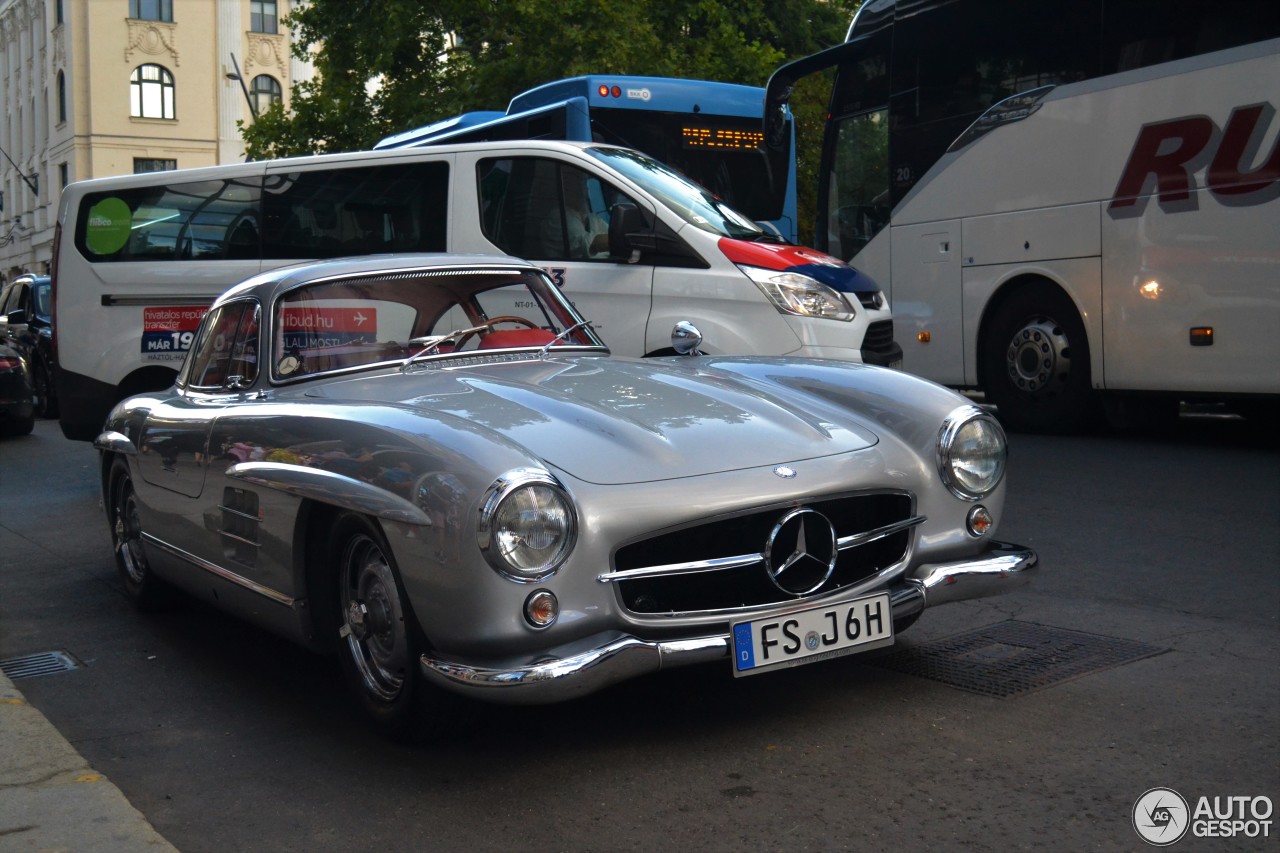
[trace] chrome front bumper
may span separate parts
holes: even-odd
[[[423,655],[420,662],[422,672],[430,682],[450,690],[487,700],[523,704],[553,703],[583,696],[623,680],[670,667],[728,659],[732,651],[729,634],[665,641],[644,641],[620,632],[608,632],[500,666],[478,666]],[[986,553],[968,560],[919,566],[909,577],[888,589],[893,616],[896,621],[916,614],[926,607],[1004,593],[1024,583],[1039,561],[1034,551],[1016,545],[994,542]]]

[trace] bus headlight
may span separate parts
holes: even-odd
[[[1007,451],[1006,438],[998,422],[990,415],[975,406],[961,406],[948,415],[938,435],[937,448],[937,464],[941,478],[952,493],[965,500],[978,500],[991,493],[1000,483],[1004,474]]]
[[[834,319],[848,322],[854,319],[855,311],[840,293],[828,286],[807,276],[739,264],[740,269],[753,281],[780,312],[801,316]]]
[[[490,487],[481,506],[478,539],[480,549],[491,566],[505,577],[520,583],[532,583],[544,580],[554,574],[569,555],[576,540],[576,513],[572,501],[559,482],[546,471],[522,468],[510,471],[498,478]]]

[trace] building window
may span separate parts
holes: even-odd
[[[278,23],[277,4],[276,0],[251,0],[250,6],[251,10],[251,31],[259,33],[278,33]]]
[[[67,120],[67,96],[65,74],[59,70],[56,80],[57,110],[57,119],[60,124]]]
[[[68,164],[64,162],[59,164],[58,169],[60,185],[61,188],[65,188],[69,182],[69,168]]]
[[[55,26],[63,24],[64,22],[63,0],[55,0],[54,6],[55,12]]]
[[[177,166],[175,159],[148,158],[134,158],[134,173],[136,174],[176,170]]]
[[[169,71],[161,66],[147,63],[135,69],[131,78],[131,115],[135,117],[173,119],[175,115],[174,80]]]
[[[134,19],[173,22],[172,0],[129,0],[129,17]]]
[[[274,104],[282,101],[282,87],[275,79],[268,75],[258,75],[252,81],[250,94],[254,107],[254,114],[261,116]]]

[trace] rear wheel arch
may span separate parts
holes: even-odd
[[[118,384],[115,399],[115,403],[134,395],[167,390],[173,385],[178,374],[173,368],[152,365],[135,370],[129,374]]]

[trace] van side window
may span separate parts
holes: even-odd
[[[241,180],[231,179],[127,188],[86,195],[81,202],[75,237],[76,248],[91,262],[139,261],[212,260],[227,258],[232,235],[241,223],[253,224],[257,217],[259,193],[258,178]]]
[[[449,166],[446,162],[434,161],[375,166],[323,169],[268,175],[264,189],[262,249],[265,259],[309,259],[396,252],[442,252],[447,248]]]
[[[245,301],[227,304],[211,311],[204,321],[181,380],[188,387],[206,392],[232,389],[232,377],[238,377],[239,386],[248,387],[257,379],[258,369],[260,308],[257,302]]]
[[[601,179],[583,170],[551,159],[522,157],[482,159],[478,167],[478,181],[481,204],[481,223],[484,234],[499,249],[514,256],[541,260],[608,261],[608,224],[612,205],[632,200]]]

